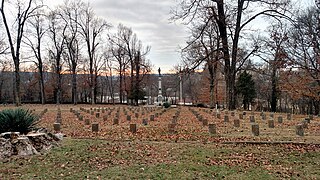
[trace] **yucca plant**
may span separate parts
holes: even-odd
[[[26,134],[34,129],[39,121],[38,117],[28,110],[27,110],[19,108],[15,109],[7,109],[0,112],[0,133],[7,132],[19,132],[22,134]]]

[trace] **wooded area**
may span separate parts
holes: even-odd
[[[289,111],[298,107],[301,113],[312,113],[319,114],[320,86],[319,74],[320,70],[320,34],[319,1],[307,8],[299,7],[295,1],[285,0],[274,1],[252,0],[225,1],[221,0],[210,0],[206,1],[198,0],[184,0],[175,8],[173,19],[183,21],[191,28],[190,37],[187,42],[188,46],[183,49],[184,62],[180,66],[190,69],[204,68],[208,69],[211,95],[216,85],[215,79],[216,75],[221,70],[226,83],[226,106],[231,110],[240,107],[243,101],[236,86],[239,75],[245,71],[251,73],[254,79],[257,95],[254,101],[259,110],[270,110],[274,112],[285,109]],[[259,30],[260,23],[269,24],[264,31]],[[211,96],[210,106],[216,104]]]
[[[174,68],[175,74],[166,75],[163,80],[163,92],[169,102],[174,104],[178,103],[178,99],[202,105],[201,94],[209,100],[208,106],[212,108],[218,105],[232,110],[238,108],[248,109],[250,105],[257,110],[281,111],[314,114],[319,114],[320,104],[320,8],[319,1],[307,8],[299,7],[289,0],[270,1],[254,0],[225,1],[221,0],[181,0],[173,10],[172,21],[183,21],[190,30],[190,35],[186,46],[181,50],[183,61]],[[10,2],[1,0],[0,43],[0,103],[15,103],[18,107],[22,103],[92,103],[118,103],[138,105],[139,100],[146,99],[147,103],[152,103],[157,96],[157,76],[151,74],[153,67],[147,56],[150,52],[151,46],[144,46],[132,29],[122,24],[114,25],[96,15],[89,2],[70,0],[51,10],[46,5],[36,0],[14,1]],[[239,88],[240,74],[245,72],[251,75],[255,92],[250,93],[255,97],[246,98]],[[217,95],[218,77],[223,77],[225,85],[225,102],[218,104]],[[206,92],[199,91],[198,86],[201,80],[205,80]],[[260,22],[270,25],[261,31],[257,30]],[[110,28],[117,29],[115,33],[110,32]],[[179,91],[183,92],[179,98]],[[181,80],[183,85],[179,86]]]

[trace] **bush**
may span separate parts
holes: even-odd
[[[0,112],[0,133],[7,132],[19,132],[23,134],[27,134],[29,132],[33,130],[39,121],[39,118],[35,115],[29,111],[24,109],[19,108],[17,109],[7,109]]]
[[[166,102],[164,104],[163,102],[163,106],[166,108],[169,108],[171,106],[170,103]]]

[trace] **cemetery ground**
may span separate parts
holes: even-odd
[[[320,179],[320,118],[315,116],[297,115],[274,113],[248,112],[236,111],[232,112],[224,111],[217,112],[206,108],[185,107],[171,108],[117,106],[105,105],[79,105],[75,106],[67,105],[26,105],[22,107],[31,109],[42,118],[38,126],[54,131],[59,131],[67,135],[59,146],[44,154],[27,157],[13,157],[0,162],[0,179],[132,179],[233,179]]]

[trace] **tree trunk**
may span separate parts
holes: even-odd
[[[225,64],[224,73],[225,71],[226,90],[226,100],[228,108],[231,109],[230,106],[230,100],[229,102],[231,91],[230,93],[231,88],[230,79],[231,79],[230,74],[230,55],[229,50],[228,37],[226,20],[224,6],[224,2],[222,1],[217,1],[217,5],[218,11],[219,20],[217,22],[222,42],[222,48]]]
[[[138,106],[140,93],[140,52],[138,52],[138,54],[136,58],[135,59],[136,73],[135,92],[136,90],[135,97],[135,105]]]
[[[15,60],[15,105],[17,106],[21,106],[20,90],[20,76],[19,63],[16,62],[20,60]]]
[[[232,49],[231,67],[229,72],[230,74],[226,77],[230,78],[228,84],[229,92],[228,90],[229,96],[229,102],[228,109],[230,110],[234,110],[236,107],[236,95],[235,91],[236,73],[236,65],[238,53],[238,44],[240,36],[241,19],[242,19],[243,8],[244,0],[239,0],[238,3],[236,22],[236,26],[233,40]]]
[[[90,85],[91,99],[91,104],[94,105],[95,103],[95,95],[94,97],[95,92],[94,81],[94,77],[93,72],[90,72]]]
[[[214,108],[214,97],[215,81],[215,76],[216,70],[212,65],[212,63],[209,63],[208,67],[210,76],[210,108]]]
[[[58,67],[56,67],[57,85],[56,99],[56,103],[59,104],[61,103],[61,91],[62,85],[61,74],[60,67],[61,69],[60,65],[61,67],[60,62],[60,57],[59,53],[57,53],[58,55],[56,60],[57,64],[55,65]]]
[[[320,115],[320,101],[319,100],[315,100],[314,105],[315,112],[314,115]]]
[[[123,79],[122,75],[123,77],[122,73],[122,69],[121,71],[122,67],[120,67],[119,78],[120,83],[119,81],[120,85],[119,83],[119,96],[120,104],[124,103],[123,102],[123,92],[122,87]]]
[[[59,73],[57,77],[58,77],[57,80],[57,92],[56,99],[57,97],[56,102],[57,104],[61,104],[61,93],[62,95],[61,89],[62,85],[61,74]]]
[[[40,94],[41,104],[45,104],[46,103],[45,96],[45,90],[44,81],[43,68],[42,61],[39,61],[38,70],[39,68],[40,82],[39,81]]]
[[[72,75],[72,101],[74,105],[77,105],[77,99],[78,101],[77,96],[77,77],[76,70],[73,66]]]
[[[277,84],[276,71],[276,67],[273,67],[276,65],[271,65],[273,66],[272,69],[271,81],[272,85],[270,86],[272,86],[271,99],[271,110],[272,112],[276,112],[277,104]]]

